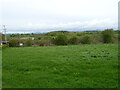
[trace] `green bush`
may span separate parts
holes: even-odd
[[[90,36],[84,36],[83,38],[82,36],[81,43],[84,44],[90,44],[91,43],[91,39]]]
[[[104,31],[102,31],[102,38],[104,43],[112,43],[113,41],[113,37],[114,33],[112,29],[107,29]]]
[[[32,41],[33,40],[29,39],[25,41],[25,46],[32,46]]]
[[[78,44],[78,39],[75,35],[74,37],[70,38],[68,41],[69,44]]]
[[[102,43],[102,39],[100,35],[101,34],[95,34],[91,35],[90,39],[91,37],[91,43],[94,44],[98,44]]]
[[[3,49],[5,48],[10,46],[6,45],[2,45],[2,49]]]
[[[19,41],[16,39],[13,39],[9,40],[9,46],[11,47],[15,47],[19,46]]]
[[[35,43],[36,45],[41,46],[45,46],[46,44],[46,46],[50,44],[49,40],[41,39],[43,40],[36,40]]]
[[[36,39],[41,40],[42,37],[39,37]]]
[[[67,38],[68,37],[63,34],[62,34],[58,35],[58,36],[53,38],[52,40],[53,44],[58,45],[67,45],[67,40],[68,42]]]

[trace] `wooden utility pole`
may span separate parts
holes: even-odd
[[[5,37],[5,41],[7,41],[6,34],[6,30],[7,30],[5,25],[3,25],[3,30]]]

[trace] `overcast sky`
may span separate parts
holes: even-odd
[[[7,25],[7,31],[10,32],[42,32],[58,30],[70,30],[74,31],[80,30],[78,31],[87,30],[91,30],[111,28],[117,29],[118,15],[118,1],[120,0],[1,0],[0,2],[1,7],[0,8],[1,12],[0,17],[0,25]]]

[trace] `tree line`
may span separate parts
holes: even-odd
[[[60,31],[49,32],[47,33],[41,34],[37,34],[31,33],[33,34],[29,34],[23,35],[25,34],[19,35],[15,35],[13,34],[8,36],[9,46],[10,47],[18,47],[20,43],[23,43],[25,47],[26,46],[47,46],[62,45],[70,45],[85,44],[92,44],[107,43],[118,43],[118,32],[120,31],[115,31],[112,29],[107,29],[103,31],[92,31],[76,32]],[[30,39],[23,40],[19,39],[22,37],[32,37],[36,38],[34,40]]]

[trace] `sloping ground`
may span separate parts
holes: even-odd
[[[117,59],[118,51],[117,44],[96,44],[92,45],[83,45],[63,46],[59,46],[39,47],[31,47],[5,48],[3,51],[3,87],[6,88],[113,88],[118,87],[118,57]]]

